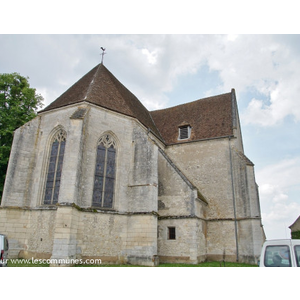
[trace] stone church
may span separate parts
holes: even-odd
[[[261,221],[260,204],[253,164],[244,154],[236,97],[234,89],[227,93],[156,111],[148,111],[142,104],[101,62],[47,107],[38,113],[37,117],[15,131],[0,211],[0,232],[8,236],[10,244],[10,257],[57,259],[101,259],[103,263],[124,263],[154,266],[161,262],[198,263],[206,260],[256,262],[265,236]]]

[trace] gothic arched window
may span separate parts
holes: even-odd
[[[112,208],[113,206],[115,176],[116,144],[114,140],[111,135],[105,133],[100,139],[98,143],[96,163],[94,181],[94,186],[93,195],[92,206],[104,208]]]
[[[65,149],[66,137],[66,132],[61,128],[54,136],[52,141],[48,169],[44,199],[44,204],[57,204],[58,200],[60,185],[62,171],[64,154]]]

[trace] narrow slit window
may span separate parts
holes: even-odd
[[[176,238],[176,228],[174,227],[168,227],[168,239],[171,240],[175,240]]]
[[[191,135],[191,126],[187,125],[185,126],[183,126],[179,127],[179,135],[178,139],[180,140],[189,139]]]
[[[47,177],[45,191],[44,200],[44,204],[48,205],[52,205],[57,203],[58,201],[60,185],[63,165],[64,154],[65,150],[66,138],[66,132],[61,129],[56,134],[53,139],[51,146],[50,156],[49,161]]]
[[[116,155],[115,142],[112,137],[108,134],[107,134],[100,138],[97,148],[96,166],[95,168],[94,185],[92,206],[96,207],[105,208],[112,208],[113,206],[114,193],[115,177],[116,170],[115,169],[115,163]]]

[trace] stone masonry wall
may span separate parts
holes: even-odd
[[[260,204],[259,202],[258,189],[255,181],[254,168],[253,164],[240,152],[233,148],[232,149],[233,182],[235,195],[236,213],[237,224],[238,246],[238,253],[239,261],[254,263],[258,261],[260,254],[261,248],[265,239],[263,228],[261,222]]]
[[[195,264],[204,261],[206,258],[206,239],[205,235],[206,229],[205,221],[194,218],[167,218],[165,219],[160,219],[158,223],[159,224],[158,231],[158,254],[160,263],[172,263],[176,262],[181,263],[191,263]],[[175,227],[176,239],[168,239],[168,227]]]
[[[157,146],[152,141],[141,127],[133,127],[133,134],[131,143],[132,145],[132,159],[130,167],[130,171],[128,181],[127,197],[128,199],[128,206],[127,210],[130,212],[150,212],[154,211],[157,212],[158,202],[157,198],[158,192],[158,153]]]
[[[9,257],[12,258],[23,257],[50,258],[52,252],[55,223],[56,210],[45,209],[43,210],[37,209],[33,210],[29,209],[15,208],[0,208],[0,232],[6,234],[9,241]]]
[[[122,250],[126,244],[127,230],[127,222],[126,217],[119,216],[115,214],[86,212],[81,212],[80,215],[78,230],[78,245],[82,258],[87,258],[96,257],[101,258],[103,262],[123,262],[126,260],[123,256]]]
[[[126,255],[128,263],[133,264],[143,265],[150,266],[154,266],[158,264],[157,255],[157,216],[154,214],[149,214],[145,215],[141,214],[133,215],[127,217],[127,235],[125,251],[123,251]]]
[[[159,180],[158,201],[158,211],[159,215],[158,228],[158,253],[160,262],[165,262],[170,263],[174,262],[187,263],[197,263],[206,260],[206,223],[205,219],[206,203],[197,198],[197,190],[165,154],[160,152],[158,158],[158,176]],[[175,227],[176,239],[169,239],[168,233],[169,227]]]
[[[209,205],[208,204],[206,215],[207,219],[216,219],[233,218],[233,208],[229,154],[229,148],[228,139],[214,139],[197,142],[175,145],[167,147],[165,151],[179,168],[199,190],[206,198]]]
[[[230,261],[236,261],[236,253],[235,230],[235,226],[233,220],[216,220],[212,221],[207,221],[207,260],[212,261],[223,261],[221,260]]]
[[[38,209],[4,208],[0,208],[0,232],[7,235],[9,242],[9,258],[38,258],[64,260],[80,258],[85,259],[96,258],[100,258],[103,263],[127,263],[153,266],[157,264],[157,216],[153,214],[140,214],[134,215],[111,213],[87,212],[79,210],[71,205],[60,205],[55,209]]]
[[[143,126],[131,118],[92,105],[82,104],[67,107],[63,109],[42,113],[36,118],[16,131],[11,160],[1,213],[6,216],[9,206],[26,206],[17,213],[18,217],[10,216],[1,218],[4,233],[14,233],[9,235],[16,249],[16,253],[23,251],[34,251],[36,255],[46,255],[55,258],[73,258],[79,255],[86,256],[97,255],[120,260],[136,261],[141,264],[153,265],[157,251],[157,195],[158,186],[157,157],[158,153],[156,144],[149,138],[147,131]],[[91,207],[93,190],[97,143],[104,133],[110,133],[116,141],[116,181],[113,210],[106,212],[102,211],[90,213],[77,210],[72,204],[85,208]],[[43,196],[52,137],[60,127],[67,133],[58,206],[52,208],[43,206]],[[23,233],[20,241],[15,232],[17,226],[22,226]],[[43,231],[39,232],[39,226]],[[48,231],[48,237],[44,232]]]
[[[159,179],[158,200],[158,209],[160,216],[184,216],[195,215],[196,209],[194,190],[185,182],[179,174],[170,164],[161,153],[159,153],[158,160],[158,175]]]
[[[36,150],[38,147],[38,143],[40,119],[38,117],[24,125],[15,131],[14,136],[13,145],[11,151],[3,195],[2,198],[2,205],[19,206],[30,206],[31,193],[34,182],[34,170],[36,163]]]
[[[248,160],[241,151],[241,145],[238,152],[231,146],[239,144],[235,139],[221,138],[190,143],[175,145],[167,147],[166,152],[182,171],[201,192],[206,197],[208,204],[206,209],[207,229],[207,250],[208,258],[221,258],[223,254],[229,259],[235,261],[237,257],[244,257],[245,259],[259,255],[259,245],[253,245],[263,243],[264,236],[261,224],[258,195],[253,169]],[[235,232],[236,232],[238,241],[237,247]]]
[[[80,186],[80,196],[77,204],[82,207],[91,207],[92,203],[94,180],[94,176],[98,141],[103,134],[108,133],[113,136],[116,143],[116,171],[115,192],[113,208],[120,211],[127,211],[128,203],[128,199],[127,194],[128,190],[129,172],[130,172],[133,153],[132,144],[133,127],[137,123],[132,121],[132,119],[107,110],[102,109],[98,107],[89,106],[89,111],[85,118],[85,125],[83,129],[84,133],[84,143],[81,154],[82,158],[80,167],[81,171]]]

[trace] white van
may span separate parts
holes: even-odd
[[[0,267],[8,266],[7,265],[7,258],[9,246],[7,237],[4,235],[0,234]]]
[[[266,240],[262,248],[259,265],[261,267],[300,267],[300,240],[292,239],[284,239],[280,240]]]

